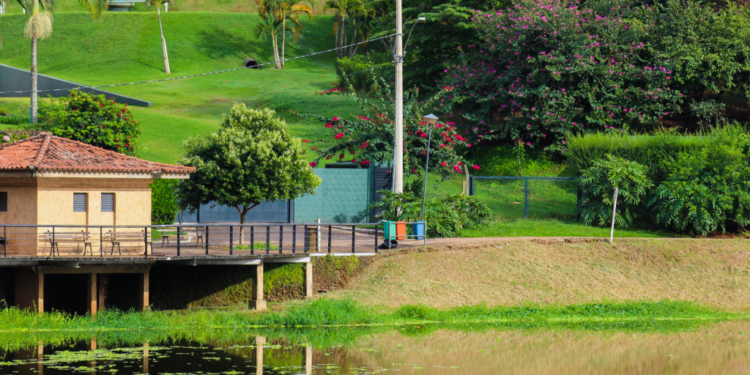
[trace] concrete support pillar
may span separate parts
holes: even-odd
[[[256,346],[255,351],[255,355],[256,375],[263,375],[263,364],[264,346],[266,342],[266,338],[262,336],[256,337],[255,346]]]
[[[310,299],[313,295],[314,291],[313,267],[313,261],[305,263],[305,283],[304,287],[305,291],[305,297]]]
[[[100,312],[106,310],[106,300],[108,285],[108,274],[98,274],[97,285],[97,305]]]
[[[87,275],[87,307],[88,311],[91,316],[95,316],[97,314],[98,306],[98,289],[97,282],[98,278],[96,273],[92,273]]]
[[[249,308],[257,310],[266,310],[266,302],[264,298],[263,284],[264,270],[264,266],[261,264],[256,266],[252,276],[252,299],[249,303]]]
[[[150,305],[149,295],[150,273],[143,273],[139,279],[139,305],[137,309],[145,311],[149,309]]]

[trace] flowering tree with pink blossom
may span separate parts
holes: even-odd
[[[393,160],[394,138],[394,115],[393,96],[386,84],[378,83],[375,100],[358,96],[353,90],[347,95],[358,102],[362,114],[350,119],[346,119],[336,116],[332,117],[310,114],[297,114],[304,117],[313,117],[320,120],[337,143],[328,149],[320,150],[318,156],[311,164],[314,168],[323,160],[331,160],[356,163],[365,168],[373,163],[389,165]],[[421,174],[425,166],[428,142],[429,125],[422,121],[423,116],[440,108],[440,94],[422,102],[418,101],[418,90],[405,91],[404,106],[404,173]],[[430,147],[430,171],[439,171],[445,174],[462,172],[466,168],[478,170],[479,166],[467,163],[462,155],[464,150],[471,146],[463,136],[459,134],[455,124],[451,122],[439,122],[434,125]]]
[[[483,38],[480,44],[463,46],[459,62],[444,69],[443,85],[453,88],[443,92],[445,101],[469,124],[474,138],[487,134],[533,146],[542,146],[552,150],[565,150],[565,134],[606,131],[623,133],[632,127],[652,126],[667,118],[682,119],[689,127],[699,119],[722,114],[723,105],[720,101],[725,92],[739,92],[750,98],[750,19],[744,9],[731,5],[718,11],[698,4],[669,0],[663,5],[650,5],[628,0],[590,0],[585,2],[556,0],[516,0],[512,8],[489,12],[476,11],[473,19],[478,25]]]

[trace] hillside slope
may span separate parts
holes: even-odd
[[[396,307],[405,304],[422,304],[442,308],[483,303],[489,305],[514,305],[545,304],[564,305],[589,302],[653,300],[663,299],[693,301],[712,306],[740,310],[750,310],[750,243],[744,240],[640,239],[636,240],[620,240],[613,246],[603,242],[563,243],[556,241],[544,244],[530,240],[510,240],[474,248],[441,250],[432,252],[394,252],[378,259],[347,289],[331,294],[335,298],[349,297],[369,305]]]
[[[39,69],[41,73],[90,85],[121,83],[180,76],[240,67],[246,58],[252,57],[262,62],[273,61],[271,41],[257,40],[255,30],[260,20],[257,14],[172,12],[163,16],[164,30],[168,45],[172,74],[164,74],[158,23],[155,13],[130,13],[110,13],[101,22],[93,21],[85,13],[60,13],[55,16],[53,36],[39,43]],[[288,62],[285,71],[267,67],[260,70],[249,69],[228,73],[182,80],[111,88],[111,91],[152,101],[154,106],[146,109],[134,108],[136,118],[143,124],[143,147],[139,156],[162,162],[175,162],[181,155],[179,147],[188,136],[207,133],[216,128],[221,117],[234,102],[244,102],[251,106],[265,105],[276,109],[289,120],[294,134],[304,138],[319,138],[320,123],[291,116],[284,111],[291,108],[301,112],[317,112],[332,116],[350,114],[354,109],[352,102],[343,97],[316,95],[335,84],[334,53]],[[27,69],[29,65],[29,41],[23,38],[24,17],[20,15],[0,15],[0,32],[5,40],[0,55],[0,63]],[[287,44],[287,58],[333,48],[333,19],[328,16],[317,16],[305,22],[305,28],[299,42]],[[28,99],[2,99],[0,107],[7,107],[20,114],[28,113]]]

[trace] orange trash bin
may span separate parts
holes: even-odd
[[[397,240],[405,240],[406,238],[406,222],[402,221],[397,221],[396,230]]]

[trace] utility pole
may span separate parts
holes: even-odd
[[[396,27],[395,54],[394,58],[396,67],[395,94],[395,124],[394,173],[394,185],[393,192],[398,193],[403,193],[403,168],[404,164],[403,151],[404,134],[403,123],[403,42],[402,36],[403,32],[402,17],[402,0],[396,0]]]

